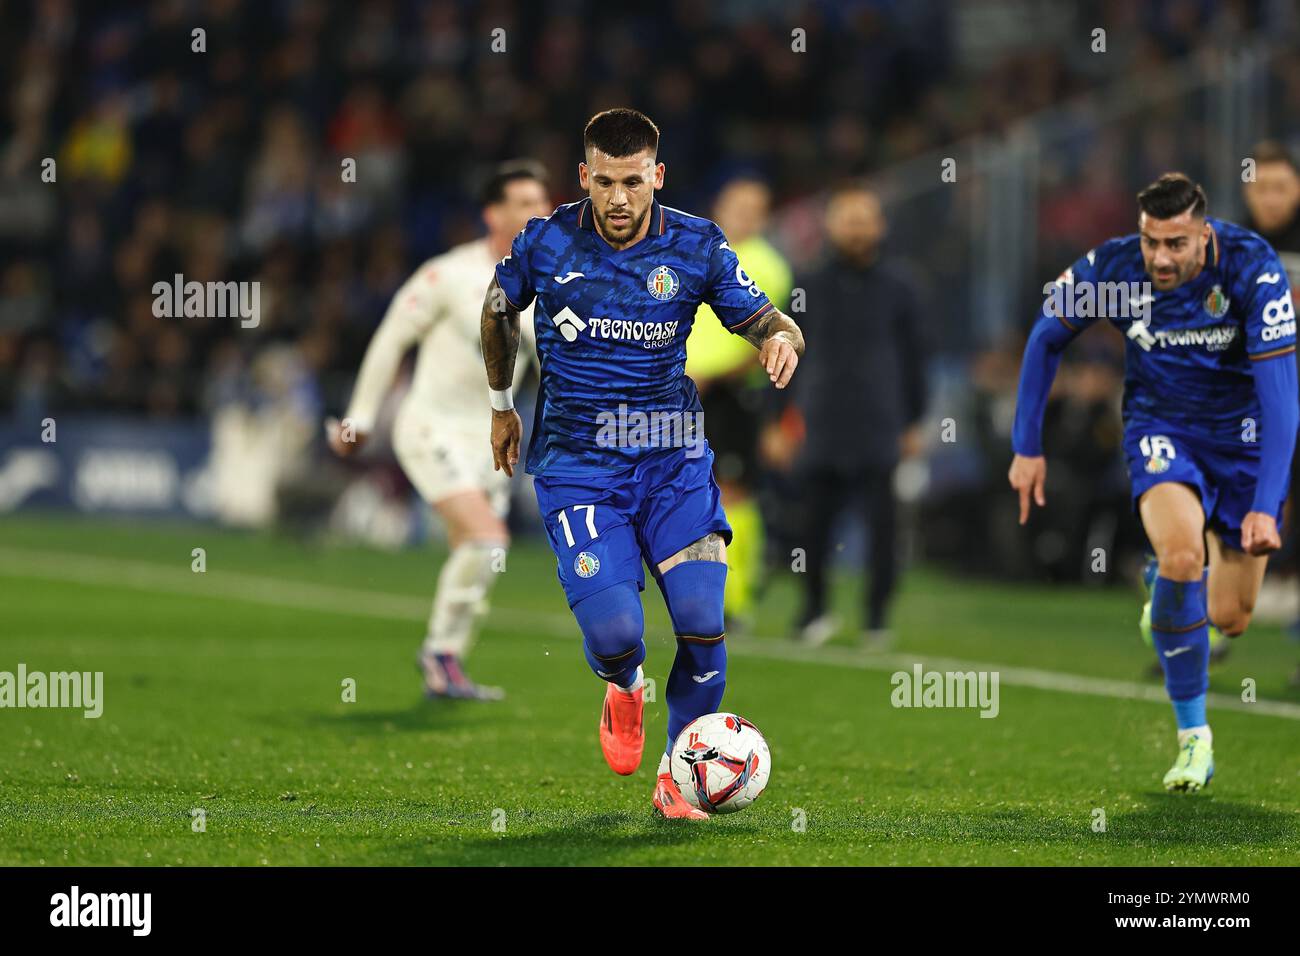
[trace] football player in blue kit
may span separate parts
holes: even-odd
[[[1138,234],[1108,241],[1085,255],[1059,278],[1030,334],[1021,370],[1009,481],[1020,497],[1020,522],[1026,522],[1032,502],[1043,506],[1046,469],[1040,437],[1045,405],[1062,349],[1096,318],[1109,318],[1126,336],[1126,374],[1123,406],[1124,444],[1135,506],[1157,558],[1150,590],[1150,626],[1178,726],[1178,757],[1162,781],[1167,790],[1196,791],[1209,783],[1214,771],[1212,737],[1206,716],[1210,626],[1233,638],[1246,631],[1270,553],[1281,546],[1278,526],[1287,489],[1300,412],[1297,389],[1295,312],[1286,273],[1272,247],[1252,231],[1207,215],[1204,190],[1183,174],[1169,172],[1138,194]],[[1068,314],[1063,305],[1094,305]]]
[[[533,303],[542,380],[527,461],[566,597],[581,630],[587,663],[607,685],[598,736],[606,762],[620,775],[637,771],[643,751],[643,560],[657,581],[673,625],[678,647],[665,692],[669,714],[668,749],[685,724],[720,707],[726,680],[723,599],[730,528],[721,507],[695,385],[684,373],[687,341],[697,307],[706,302],[730,332],[743,336],[759,349],[759,360],[777,389],[788,385],[804,347],[801,332],[746,275],[717,224],[658,203],[666,167],[656,159],[659,131],[645,115],[626,108],[599,113],[586,125],[579,180],[588,197],[528,223],[497,268],[482,310],[481,343],[492,395],[491,441],[497,466],[513,474],[523,429],[510,392],[522,309]],[[702,819],[707,815],[686,803],[669,775],[667,753],[661,758],[652,803],[664,817]]]

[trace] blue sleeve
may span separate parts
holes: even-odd
[[[1255,389],[1261,405],[1262,427],[1261,459],[1252,510],[1275,515],[1286,494],[1290,478],[1290,468],[1295,447],[1297,429],[1300,425],[1300,387],[1298,383],[1295,353],[1294,349],[1253,363]]]
[[[1062,352],[1076,334],[1054,316],[1040,316],[1031,331],[1023,356],[1018,387],[1016,409],[1012,433],[1012,447],[1015,454],[1032,457],[1042,456],[1041,432],[1048,398]]]
[[[718,228],[710,250],[707,286],[702,297],[704,302],[710,306],[725,328],[734,333],[740,333],[754,321],[774,308],[767,296],[743,270],[734,251],[728,245],[722,232]]]
[[[518,310],[526,309],[535,299],[535,291],[529,263],[529,253],[532,240],[537,230],[545,220],[536,218],[530,220],[514,239],[510,251],[497,265],[495,269],[497,283],[504,293],[511,306]]]
[[[1042,456],[1041,431],[1048,398],[1063,350],[1081,329],[1095,320],[1095,312],[1090,312],[1090,318],[1075,318],[1073,306],[1076,282],[1097,282],[1096,250],[1092,250],[1052,282],[1044,286],[1044,305],[1031,331],[1023,356],[1018,388],[1016,410],[1012,433],[1012,447],[1015,454],[1032,457]]]
[[[1244,302],[1246,313],[1247,353],[1256,361],[1293,350],[1296,345],[1296,319],[1292,295],[1285,270],[1276,254],[1269,247],[1243,270],[1238,285],[1238,296]]]

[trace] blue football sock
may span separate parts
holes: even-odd
[[[1180,730],[1207,725],[1206,706],[1206,695],[1203,693],[1189,699],[1172,701],[1177,721],[1177,725]]]
[[[1153,641],[1165,673],[1167,691],[1173,704],[1179,729],[1205,725],[1205,700],[1208,684],[1209,643],[1204,579],[1180,583],[1161,576],[1156,579],[1153,591],[1151,619]]]
[[[643,637],[643,612],[637,585],[632,582],[622,582],[582,599],[573,606],[572,611],[583,633],[583,650],[590,667],[599,677],[620,687],[628,687],[635,681],[638,667],[643,663],[646,653]]]
[[[666,752],[670,753],[674,742],[684,727],[698,717],[718,711],[725,690],[727,657],[724,639],[720,638],[704,643],[679,638],[676,656],[668,679],[666,698],[669,718]]]

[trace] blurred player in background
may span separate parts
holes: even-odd
[[[1287,272],[1293,291],[1300,282],[1300,168],[1294,155],[1277,142],[1265,141],[1256,145],[1250,153],[1256,164],[1255,179],[1243,185],[1243,195],[1248,211],[1247,226],[1263,237],[1274,249]]]
[[[585,161],[579,164],[579,181],[589,198],[557,208],[549,218],[530,221],[499,266],[482,305],[482,341],[492,398],[492,444],[497,464],[510,474],[518,460],[522,429],[511,392],[522,309],[536,301],[537,346],[541,362],[541,386],[527,462],[563,589],[582,633],[588,666],[607,684],[598,733],[605,760],[621,776],[636,772],[643,753],[644,563],[649,565],[663,595],[678,643],[667,684],[668,736],[652,799],[654,809],[667,818],[704,819],[707,814],[685,802],[669,771],[668,755],[678,734],[694,718],[718,711],[726,684],[723,607],[730,530],[712,471],[713,455],[699,425],[700,403],[694,383],[685,375],[686,341],[700,303],[708,303],[727,329],[759,348],[759,362],[778,389],[788,385],[803,350],[802,334],[744,271],[717,224],[661,205],[655,198],[666,169],[657,159],[659,131],[649,118],[631,109],[613,109],[595,115],[584,129]],[[612,422],[660,422],[650,430],[607,430]]]
[[[1249,155],[1255,160],[1255,178],[1243,185],[1243,196],[1248,212],[1247,226],[1267,240],[1277,253],[1287,273],[1292,290],[1294,307],[1294,290],[1300,286],[1300,168],[1294,155],[1278,142],[1267,141],[1256,144]],[[1294,517],[1296,502],[1300,500],[1300,467],[1293,461],[1291,487],[1288,504],[1289,519],[1287,523],[1291,536],[1292,562],[1300,571],[1300,549]],[[1289,680],[1293,687],[1300,687],[1300,667]],[[1292,635],[1300,634],[1300,620],[1291,625]]]
[[[701,305],[688,340],[686,372],[699,389],[709,443],[715,455],[714,474],[721,491],[723,505],[734,536],[728,548],[724,610],[728,632],[733,632],[750,618],[763,552],[763,525],[754,495],[762,395],[766,379],[754,365],[752,344],[728,331],[708,305]],[[713,215],[746,273],[778,308],[786,309],[792,285],[791,272],[784,258],[764,237],[771,205],[771,191],[763,181],[745,177],[727,182],[716,199]]]
[[[483,288],[491,279],[495,264],[509,253],[511,241],[532,217],[545,215],[550,207],[542,167],[527,160],[500,165],[484,188],[482,215],[488,234],[425,262],[399,290],[367,348],[344,422],[328,422],[329,445],[339,456],[351,456],[370,435],[381,403],[393,382],[402,357],[412,345],[420,344],[414,375],[393,427],[393,447],[402,468],[423,499],[432,505],[446,525],[450,552],[440,572],[426,636],[418,657],[428,696],[484,700],[501,699],[503,691],[474,683],[463,666],[496,572],[502,569],[509,538],[505,520],[509,505],[509,476],[494,469],[492,451],[482,434],[483,362],[479,347],[479,324]],[[524,335],[525,360],[516,371],[516,385],[535,355],[530,320]]]
[[[1099,302],[1109,283],[1118,283],[1131,308],[1069,310],[1049,295],[1029,337],[1021,370],[1009,481],[1020,497],[1020,522],[1026,522],[1032,502],[1043,505],[1046,468],[1041,446],[1043,413],[1062,350],[1103,312],[1126,335],[1125,444],[1135,505],[1157,557],[1151,580],[1149,623],[1177,720],[1179,755],[1163,781],[1167,790],[1195,791],[1209,783],[1214,771],[1212,736],[1206,717],[1210,622],[1231,638],[1246,631],[1270,553],[1281,547],[1278,524],[1286,494],[1300,411],[1295,353],[1296,325],[1288,280],[1276,253],[1258,234],[1207,215],[1203,189],[1181,173],[1169,173],[1139,193],[1139,233],[1106,242],[1075,262],[1056,282],[1063,295],[1087,294]]]
[[[898,263],[881,259],[881,245],[888,227],[877,195],[862,183],[848,182],[834,189],[828,202],[825,223],[830,246],[827,258],[796,283],[806,294],[810,312],[802,319],[809,338],[821,346],[812,353],[791,397],[806,426],[795,469],[803,515],[802,532],[808,565],[802,577],[803,605],[795,636],[809,644],[822,645],[839,627],[826,606],[834,522],[845,506],[860,504],[865,512],[870,537],[869,582],[864,585],[864,644],[879,648],[889,642],[888,614],[897,579],[897,525],[893,475],[900,460],[920,453],[919,425],[926,397],[924,316],[915,284]],[[845,414],[852,414],[853,428],[845,432]]]

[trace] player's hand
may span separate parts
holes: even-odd
[[[1019,524],[1023,526],[1027,522],[1031,507],[1031,498],[1040,507],[1045,507],[1045,498],[1044,489],[1046,473],[1045,457],[1015,455],[1008,474],[1009,482],[1019,495]]]
[[[799,360],[796,350],[783,334],[777,333],[764,341],[760,351],[760,362],[770,379],[778,389],[784,389],[791,379]]]
[[[355,428],[349,420],[340,421],[331,417],[326,420],[325,425],[327,440],[330,448],[337,456],[346,458],[355,453],[366,441],[368,433]]]
[[[1281,541],[1275,519],[1266,513],[1253,511],[1248,513],[1242,521],[1241,532],[1241,545],[1244,552],[1257,556],[1264,555],[1280,549]]]
[[[519,459],[519,452],[522,436],[522,421],[514,409],[504,411],[492,410],[491,441],[494,459],[494,470],[504,470],[507,475],[513,477],[513,470]]]

